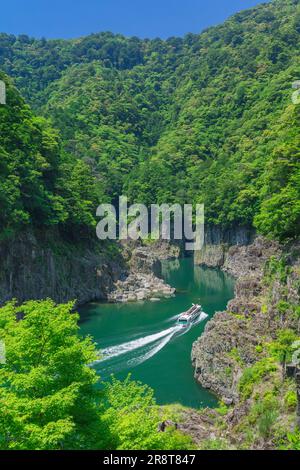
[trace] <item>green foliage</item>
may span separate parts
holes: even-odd
[[[300,317],[300,306],[294,306],[294,313],[297,319],[299,319]]]
[[[221,416],[226,416],[228,414],[229,410],[229,408],[225,403],[221,402],[220,401],[218,408],[215,408],[215,411]]]
[[[281,0],[265,4],[236,15],[220,26],[208,29],[199,35],[189,34],[182,38],[143,40],[107,33],[95,34],[76,40],[36,40],[24,35],[17,36],[0,34],[0,69],[0,79],[7,84],[7,105],[0,107],[0,239],[9,238],[25,227],[42,228],[57,226],[61,233],[83,234],[95,227],[95,211],[100,202],[116,202],[119,193],[127,193],[131,202],[156,203],[206,203],[206,223],[228,228],[233,225],[255,226],[259,232],[269,237],[284,240],[298,236],[300,228],[300,138],[299,128],[300,108],[291,102],[291,84],[299,75],[300,18],[299,1]],[[157,425],[167,417],[156,404],[151,389],[128,379],[124,383],[114,379],[100,392],[95,388],[97,377],[88,365],[95,358],[95,349],[90,339],[83,340],[78,337],[77,315],[71,313],[72,305],[56,305],[49,300],[44,302],[29,302],[21,306],[11,303],[0,309],[0,337],[6,342],[7,362],[0,366],[0,449],[89,449],[98,448],[135,449],[192,449],[191,440],[173,429],[158,434]],[[271,357],[262,359],[244,370],[239,385],[240,396],[245,399],[251,396],[255,385],[277,371],[277,360],[283,364],[290,359],[296,335],[291,330],[282,330],[268,348]],[[277,408],[271,396],[254,405],[251,414],[261,437],[268,438],[277,417]],[[272,257],[267,266],[264,280],[270,285],[276,278],[285,285],[288,273],[284,260]],[[298,307],[281,300],[275,308],[282,317],[290,310],[298,316]],[[216,449],[227,448],[227,442],[217,439],[203,442],[201,447]],[[299,434],[288,434],[288,448],[299,449]],[[284,397],[285,407],[295,407],[295,393],[289,390]],[[23,95],[40,117],[33,113],[7,75],[11,76]],[[234,348],[229,354],[239,365],[243,364],[238,351]],[[115,245],[109,245],[106,250],[113,256],[117,253]],[[228,410],[220,405],[219,413],[224,416]],[[258,345],[257,352],[262,354],[265,349]]]
[[[101,446],[102,432],[96,402],[96,394],[94,386],[97,381],[96,373],[86,365],[93,361],[96,355],[94,346],[90,339],[79,339],[77,323],[78,315],[71,313],[72,304],[55,305],[51,300],[41,302],[32,301],[19,306],[11,302],[0,310],[0,324],[1,338],[5,341],[6,351],[6,363],[0,366],[0,449],[64,449],[97,448]]]
[[[265,265],[264,278],[265,283],[270,287],[277,278],[279,280],[281,284],[286,284],[288,272],[288,268],[285,263],[284,259],[280,258],[280,259],[274,256],[271,256],[267,261]]]
[[[232,358],[236,363],[242,366],[243,365],[243,361],[240,355],[238,348],[233,348],[228,354],[228,356]]]
[[[13,301],[0,309],[0,339],[5,342],[6,352],[6,363],[0,365],[0,449],[16,450],[95,449],[170,449],[193,449],[192,439],[172,428],[163,433],[158,433],[158,424],[166,419],[170,419],[170,411],[159,407],[156,403],[151,389],[147,386],[131,381],[130,376],[123,382],[114,379],[109,383],[105,383],[101,389],[95,386],[98,381],[97,375],[90,365],[98,356],[91,338],[82,339],[79,335],[79,329],[77,323],[79,316],[72,311],[73,304],[57,305],[50,300],[44,301],[30,301],[18,307]]]
[[[267,438],[270,436],[271,430],[276,421],[278,417],[278,413],[277,410],[276,405],[264,402],[258,406],[258,411],[257,409],[258,415],[257,421],[258,429],[260,434],[263,438]]]
[[[295,450],[299,451],[300,449],[300,431],[296,431],[296,432],[287,434],[287,444],[281,447],[282,450]]]
[[[35,117],[7,78],[0,74],[0,79],[4,79],[7,85],[7,105],[0,107],[0,202],[1,206],[0,225],[0,239],[11,235],[25,226],[31,225],[35,227],[59,225],[65,227],[89,228],[95,225],[95,208],[104,198],[101,184],[93,175],[90,167],[84,161],[74,158],[62,151],[60,145],[57,131],[53,130],[45,119]]]
[[[269,351],[272,356],[281,363],[284,364],[291,360],[294,350],[292,346],[295,341],[299,340],[299,338],[293,330],[287,329],[277,331],[277,337],[276,341],[271,342],[268,346]]]
[[[289,310],[290,306],[290,304],[288,302],[281,300],[277,303],[276,307],[277,311],[281,314],[283,315]]]
[[[264,441],[275,434],[274,430],[278,428],[277,421],[280,415],[279,402],[278,397],[275,395],[274,390],[263,393],[260,391],[254,399],[245,420],[241,422],[239,432],[245,432],[247,435],[245,442],[247,442],[249,447],[253,446],[259,439],[260,443],[262,437]]]
[[[284,401],[289,411],[290,410],[295,410],[297,406],[297,395],[295,391],[294,390],[290,390],[285,394]]]
[[[165,432],[158,433],[158,425],[167,418],[162,414],[161,410],[157,405],[153,396],[153,391],[147,386],[131,381],[130,376],[123,383],[113,377],[110,383],[105,383],[105,406],[106,410],[103,415],[104,421],[109,427],[113,440],[112,442],[108,443],[108,448],[115,448],[119,450],[136,450],[140,449],[149,450],[169,449],[171,450],[191,448],[192,443],[190,438],[178,432],[174,429],[169,429]]]
[[[268,376],[277,370],[277,366],[275,360],[272,358],[263,358],[252,366],[245,369],[239,382],[239,391],[243,399],[249,398],[253,391],[254,385],[260,382],[264,377]]]
[[[19,172],[5,170],[10,177],[5,179],[5,212],[17,211],[12,218],[24,224],[31,219],[64,224],[94,224],[93,217],[99,193],[114,201],[121,192],[127,193],[131,201],[147,203],[204,202],[206,207],[206,222],[224,227],[235,225],[253,225],[264,235],[282,240],[295,237],[300,229],[299,107],[291,103],[291,83],[299,77],[299,3],[292,0],[270,2],[234,16],[218,27],[210,28],[199,35],[189,34],[182,38],[142,40],[107,33],[95,34],[76,40],[34,40],[26,36],[0,35],[0,68],[13,77],[24,96],[38,112],[46,116],[61,133],[61,148],[58,152],[56,138],[49,139],[50,161],[36,139],[31,155],[33,170],[26,176],[24,192]],[[67,164],[66,173],[56,179],[62,165],[53,157],[72,155],[73,160],[81,159],[86,165],[87,179],[84,192],[79,180],[84,171],[75,164],[74,172]],[[34,188],[33,207],[27,208],[28,185]],[[52,167],[42,171],[37,160],[37,153],[43,156],[43,164]],[[24,152],[15,150],[13,159],[24,158]],[[4,161],[10,158],[11,150],[4,147]],[[65,194],[62,190],[69,178],[72,183]],[[36,133],[37,122],[30,127]],[[74,200],[70,197],[75,185]],[[7,113],[2,106],[0,113]]]

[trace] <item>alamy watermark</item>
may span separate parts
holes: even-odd
[[[6,105],[6,87],[5,83],[1,80],[0,81],[0,105]]]
[[[136,240],[141,239],[160,240],[186,240],[186,250],[195,251],[201,250],[204,243],[204,204],[197,204],[194,212],[192,204],[186,204],[182,206],[179,204],[167,205],[169,204],[152,204],[150,208],[142,204],[134,204],[128,207],[128,200],[126,196],[121,196],[119,199],[118,211],[112,204],[101,204],[97,209],[96,215],[101,218],[96,229],[97,236],[100,240],[104,240],[108,239],[113,240]]]
[[[170,205],[166,204],[152,204],[149,209],[143,204],[134,204],[128,207],[128,201],[126,196],[120,196],[118,210],[112,204],[102,204],[97,208],[96,216],[102,218],[98,224],[96,229],[97,237],[101,240],[111,239],[112,240],[133,240],[144,239],[157,240],[161,239],[166,240],[185,240],[186,244],[186,250],[194,251],[198,251],[202,249],[204,244],[204,204],[197,204],[193,215],[193,206],[190,204],[181,205],[177,204]],[[295,90],[292,95],[292,101],[295,105],[300,103],[300,80],[292,82],[292,88]]]

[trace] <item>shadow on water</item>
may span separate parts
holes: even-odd
[[[178,402],[184,405],[196,407],[205,406],[215,406],[216,401],[215,397],[198,385],[193,378],[193,372],[191,362],[191,348],[193,343],[203,332],[206,322],[217,311],[223,310],[228,302],[233,296],[234,282],[232,278],[219,270],[193,266],[192,258],[163,262],[162,275],[166,281],[178,290],[175,297],[155,302],[148,301],[123,304],[91,303],[81,309],[81,334],[92,334],[102,354],[93,366],[104,380],[112,374],[124,379],[130,371],[133,378],[149,385],[154,389],[157,400],[161,404]],[[176,325],[178,315],[189,308],[192,303],[201,303],[209,318],[196,323],[185,331]]]

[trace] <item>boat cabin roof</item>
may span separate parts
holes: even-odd
[[[181,314],[183,315],[180,315],[179,320],[188,320],[189,319],[189,315],[185,314]]]

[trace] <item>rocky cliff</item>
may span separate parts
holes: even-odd
[[[103,299],[124,270],[124,263],[116,251],[116,247],[103,246],[98,240],[85,239],[68,241],[57,233],[48,233],[47,236],[27,231],[9,242],[0,244],[0,257],[1,261],[0,274],[0,304],[15,298],[20,302],[30,299],[38,299],[51,298],[58,303],[76,299],[79,305],[89,301]]]
[[[248,227],[233,227],[229,229],[223,229],[217,226],[206,226],[205,228],[204,247],[199,251],[195,251],[194,260],[196,265],[205,265],[209,267],[220,267],[224,265],[230,246],[245,246],[250,244],[254,238],[254,232],[252,228]]]
[[[210,389],[229,404],[238,400],[237,385],[241,372],[238,362],[251,365],[257,359],[256,347],[260,342],[261,336],[271,332],[276,328],[269,316],[262,312],[262,293],[263,289],[262,280],[265,263],[271,256],[280,257],[281,251],[277,244],[258,237],[250,246],[230,247],[227,253],[223,268],[236,277],[235,297],[228,305],[227,311],[218,313],[207,323],[204,334],[194,343],[192,351],[192,359],[195,370],[195,376],[201,385]],[[238,351],[240,361],[236,361],[235,352]]]
[[[161,240],[150,244],[144,244],[141,242],[127,242],[122,244],[122,256],[126,261],[128,269],[126,273],[119,279],[114,284],[108,296],[108,300],[112,302],[131,302],[148,299],[152,301],[158,301],[163,297],[169,297],[174,295],[175,289],[166,283],[161,279],[162,269],[162,261],[168,259],[177,259],[180,255],[181,250],[179,246]]]
[[[235,246],[228,249],[222,268],[236,277],[235,298],[229,303],[226,311],[217,313],[207,324],[204,333],[193,345],[192,358],[196,379],[201,385],[215,393],[228,407],[215,414],[216,419],[198,435],[194,431],[196,442],[199,438],[211,440],[221,439],[228,448],[275,448],[282,442],[288,443],[288,433],[295,429],[297,421],[296,410],[296,382],[285,375],[283,366],[279,359],[282,355],[279,351],[285,350],[299,335],[300,269],[300,249],[298,243],[281,248],[277,243],[258,237],[249,246]],[[203,425],[207,412],[203,411],[200,421]],[[189,423],[189,415],[185,420]],[[218,442],[218,448],[223,443]]]
[[[28,231],[19,235],[12,240],[0,243],[0,305],[14,298],[21,302],[31,299],[40,299],[51,298],[58,303],[76,300],[78,305],[97,300],[124,301],[141,300],[147,298],[174,295],[174,289],[167,285],[158,277],[161,273],[161,260],[179,257],[180,247],[168,243],[160,242],[149,245],[144,245],[139,242],[128,242],[121,245],[112,243],[104,243],[90,236],[83,238],[70,239],[56,231],[50,231],[46,234]]]

